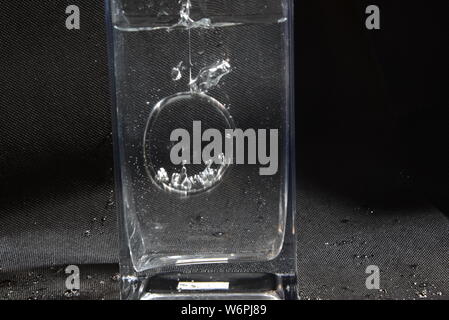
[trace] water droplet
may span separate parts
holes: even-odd
[[[422,299],[424,298],[428,298],[427,297],[428,292],[427,289],[424,289],[424,290],[416,292],[417,296]]]
[[[195,217],[195,221],[200,222],[204,221],[204,217],[200,215]]]
[[[112,281],[116,282],[120,280],[121,276],[119,273],[115,273],[117,274],[114,274],[111,278]]]
[[[156,223],[154,227],[155,230],[162,230],[163,229],[163,225],[159,223]]]

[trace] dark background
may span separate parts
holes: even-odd
[[[430,1],[412,4],[407,1],[295,1],[296,96],[298,269],[300,296],[305,299],[378,299],[387,298],[410,299],[447,299],[449,295],[448,250],[449,176],[448,133],[448,42],[447,1]],[[117,265],[118,243],[114,197],[110,103],[103,2],[90,0],[60,1],[9,0],[1,4],[0,19],[0,299],[65,299],[65,267],[72,263],[81,268],[81,299],[118,298]],[[381,30],[369,31],[365,28],[365,7],[374,3],[381,8]],[[365,288],[365,267],[372,264],[381,267],[381,291],[370,291]],[[65,25],[65,8],[72,3],[81,8],[81,30],[66,30]]]

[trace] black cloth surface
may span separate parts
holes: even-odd
[[[398,2],[379,1],[383,14],[383,29],[374,35],[364,30],[364,1],[296,1],[296,15],[297,185],[298,277],[300,296],[305,299],[383,299],[447,299],[449,295],[447,247],[449,242],[448,219],[447,127],[443,111],[448,101],[447,43],[445,37],[443,5],[427,6],[413,9]],[[0,231],[0,299],[73,299],[65,290],[65,266],[79,265],[81,275],[80,299],[118,299],[118,234],[114,195],[110,103],[104,11],[102,1],[42,1],[24,0],[4,3],[0,12]],[[81,9],[81,30],[66,30],[65,25],[65,7],[76,3]],[[367,265],[377,265],[381,270],[381,291],[366,290]],[[28,19],[31,11],[36,19]]]

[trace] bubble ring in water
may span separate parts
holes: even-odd
[[[212,182],[204,184],[200,187],[185,189],[178,187],[174,187],[170,181],[161,181],[161,179],[157,179],[160,170],[166,170],[162,168],[158,169],[147,154],[148,139],[150,130],[157,119],[161,111],[168,105],[185,100],[199,99],[206,103],[220,113],[228,129],[236,129],[231,115],[224,105],[214,98],[202,92],[189,92],[180,92],[164,98],[155,104],[148,118],[144,133],[143,150],[145,169],[151,180],[154,184],[163,190],[184,195],[194,194],[208,190],[210,190],[218,185],[222,180],[222,178],[230,167],[230,160],[223,158],[222,164],[218,170],[213,169],[215,174]],[[209,170],[210,164],[206,165],[205,171]],[[191,179],[194,177],[186,177]]]

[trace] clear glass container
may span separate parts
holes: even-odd
[[[120,207],[122,298],[127,299],[287,299],[296,298],[296,255],[293,223],[294,209],[294,178],[292,72],[292,2],[285,0],[174,0],[165,1],[143,0],[107,0],[114,101],[115,152],[117,196]]]

